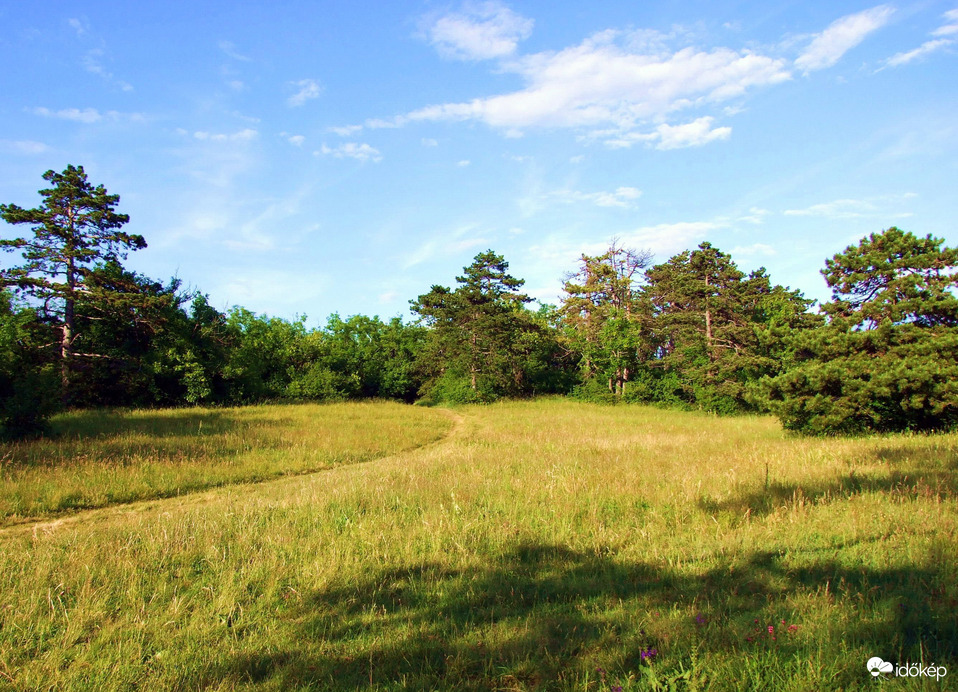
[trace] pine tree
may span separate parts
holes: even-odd
[[[120,196],[108,194],[102,185],[94,187],[88,180],[84,168],[70,165],[61,173],[47,171],[42,177],[53,185],[38,192],[44,200],[38,208],[24,209],[14,204],[0,204],[0,218],[13,225],[29,224],[34,236],[0,240],[3,250],[19,252],[23,262],[18,266],[0,271],[0,283],[34,299],[46,317],[55,320],[60,330],[59,348],[61,379],[65,398],[69,394],[70,374],[74,358],[98,356],[92,353],[80,353],[77,348],[80,337],[76,328],[76,309],[79,301],[96,302],[97,295],[88,291],[87,280],[97,263],[116,262],[126,257],[126,251],[147,247],[143,237],[118,230],[129,221],[128,215],[115,212]]]
[[[766,383],[770,402],[786,428],[814,434],[904,430],[944,429],[958,424],[958,301],[952,292],[958,284],[958,249],[942,247],[944,240],[928,236],[921,238],[894,227],[868,237],[827,261],[823,274],[832,291],[832,301],[822,306],[828,325],[797,337],[794,346],[796,366]]]
[[[447,374],[447,380],[464,377],[473,399],[484,399],[503,394],[516,394],[523,390],[524,370],[522,359],[524,336],[536,328],[536,323],[523,307],[532,299],[519,291],[525,281],[507,274],[509,265],[502,256],[490,250],[477,255],[471,265],[464,268],[464,274],[455,278],[459,286],[455,291],[435,284],[429,293],[421,295],[411,303],[411,308],[431,330],[422,357],[423,366],[431,373],[433,382]]]
[[[798,292],[772,285],[763,267],[747,275],[739,270],[729,255],[704,242],[695,251],[686,251],[647,271],[644,297],[651,307],[653,337],[657,351],[653,365],[678,386],[680,398],[691,404],[710,410],[729,412],[754,408],[756,404],[751,390],[754,382],[764,376],[778,373],[785,348],[782,330],[797,329],[808,323],[805,313],[811,303]]]

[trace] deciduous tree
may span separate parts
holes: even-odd
[[[639,284],[644,277],[642,273],[651,259],[651,253],[624,248],[614,240],[607,251],[597,256],[581,255],[578,270],[567,277],[562,288],[566,294],[560,309],[567,339],[580,359],[581,373],[584,379],[599,377],[608,383],[609,392],[620,398],[625,394],[626,384],[642,358],[641,350],[644,343],[641,332],[642,314],[637,298]]]

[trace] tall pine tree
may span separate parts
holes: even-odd
[[[453,397],[482,400],[505,394],[522,393],[525,375],[523,355],[529,332],[536,329],[538,324],[523,306],[532,300],[519,290],[525,282],[508,274],[509,265],[502,256],[489,250],[477,255],[471,265],[464,268],[464,274],[455,278],[459,286],[455,291],[436,284],[429,293],[421,295],[411,303],[411,308],[431,330],[420,362],[430,374],[432,385],[461,390],[463,381],[470,391]]]
[[[74,359],[81,357],[92,358],[100,354],[82,352],[77,349],[81,336],[77,331],[77,302],[84,301],[94,304],[104,299],[104,295],[86,284],[97,263],[116,262],[126,257],[126,252],[147,247],[142,236],[126,233],[120,230],[129,220],[128,215],[115,212],[120,196],[108,194],[102,185],[93,187],[82,166],[69,165],[62,173],[47,171],[42,177],[53,186],[39,191],[43,200],[38,208],[25,209],[13,204],[0,204],[0,218],[11,224],[31,226],[32,236],[0,240],[3,250],[19,252],[23,262],[18,266],[0,270],[0,283],[32,297],[46,317],[55,321],[60,330],[59,353],[64,397],[69,396],[70,375]]]
[[[829,259],[822,273],[832,291],[832,301],[822,306],[828,322],[824,327],[798,336],[793,344],[796,366],[765,383],[772,407],[786,428],[814,434],[906,430],[946,429],[958,423],[958,301],[953,292],[958,284],[958,249],[943,247],[943,240],[929,236],[922,238],[894,227],[873,235]]]

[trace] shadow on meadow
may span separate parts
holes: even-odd
[[[279,432],[293,424],[292,418],[257,418],[231,411],[181,409],[173,411],[139,412],[133,416],[119,411],[102,410],[78,412],[55,421],[53,439],[3,446],[4,463],[9,467],[54,466],[91,460],[122,465],[139,462],[144,459],[164,463],[180,463],[213,453],[221,455],[237,454],[253,448],[267,449],[283,447]]]
[[[796,670],[812,652],[821,651],[822,642],[803,639],[804,622],[780,627],[784,595],[803,589],[815,593],[828,584],[830,597],[845,609],[867,608],[882,615],[834,635],[847,650],[861,645],[868,650],[917,660],[921,648],[928,659],[953,660],[958,652],[954,589],[935,566],[877,570],[844,567],[827,561],[799,568],[785,566],[777,554],[756,552],[745,561],[719,565],[695,574],[639,563],[630,563],[550,545],[521,545],[486,567],[460,571],[434,564],[377,573],[351,584],[336,586],[305,597],[299,609],[286,616],[296,623],[298,644],[286,651],[249,652],[181,680],[181,687],[209,686],[228,680],[280,688],[353,689],[372,686],[435,689],[472,689],[607,688],[626,682],[631,674],[642,680],[679,683],[708,672],[708,664],[696,672],[693,658],[724,657],[732,667],[753,653],[781,671]],[[862,682],[863,661],[835,662],[847,684]],[[765,626],[770,622],[776,629],[774,639]]]
[[[55,433],[60,440],[71,440],[92,438],[105,439],[135,435],[140,435],[159,438],[187,436],[192,437],[207,437],[226,434],[239,429],[267,428],[292,424],[292,418],[255,417],[246,412],[223,409],[177,409],[156,411],[138,410],[134,416],[121,411],[105,410],[95,410],[78,412],[57,422]]]
[[[766,516],[781,508],[801,504],[820,504],[868,493],[878,492],[907,497],[921,497],[949,499],[958,497],[958,450],[951,446],[941,449],[914,448],[903,444],[883,446],[872,451],[870,461],[882,465],[881,471],[850,472],[832,480],[819,482],[770,482],[767,487],[736,494],[720,501],[710,497],[699,497],[698,506],[704,512],[712,515],[727,513],[738,519],[747,516]]]

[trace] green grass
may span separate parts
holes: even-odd
[[[635,407],[600,407],[556,399],[459,409],[462,420],[444,441],[373,461],[257,486],[224,486],[201,504],[159,503],[155,509],[47,530],[0,533],[0,682],[18,690],[235,689],[714,689],[719,690],[958,689],[958,436],[893,436],[832,440],[788,438],[771,418],[724,418]],[[950,674],[939,683],[913,679],[873,679],[864,668],[872,655],[892,661],[947,665]],[[355,408],[373,430],[385,408]],[[290,415],[283,425],[294,436],[312,419]],[[432,411],[433,436],[449,431],[444,412]]]
[[[452,423],[442,412],[385,402],[351,404],[266,406],[240,408],[131,411],[97,411],[66,414],[54,420],[54,439],[0,445],[0,520],[54,515],[65,512],[179,495],[228,484],[259,481],[362,461],[414,448],[440,438]]]

